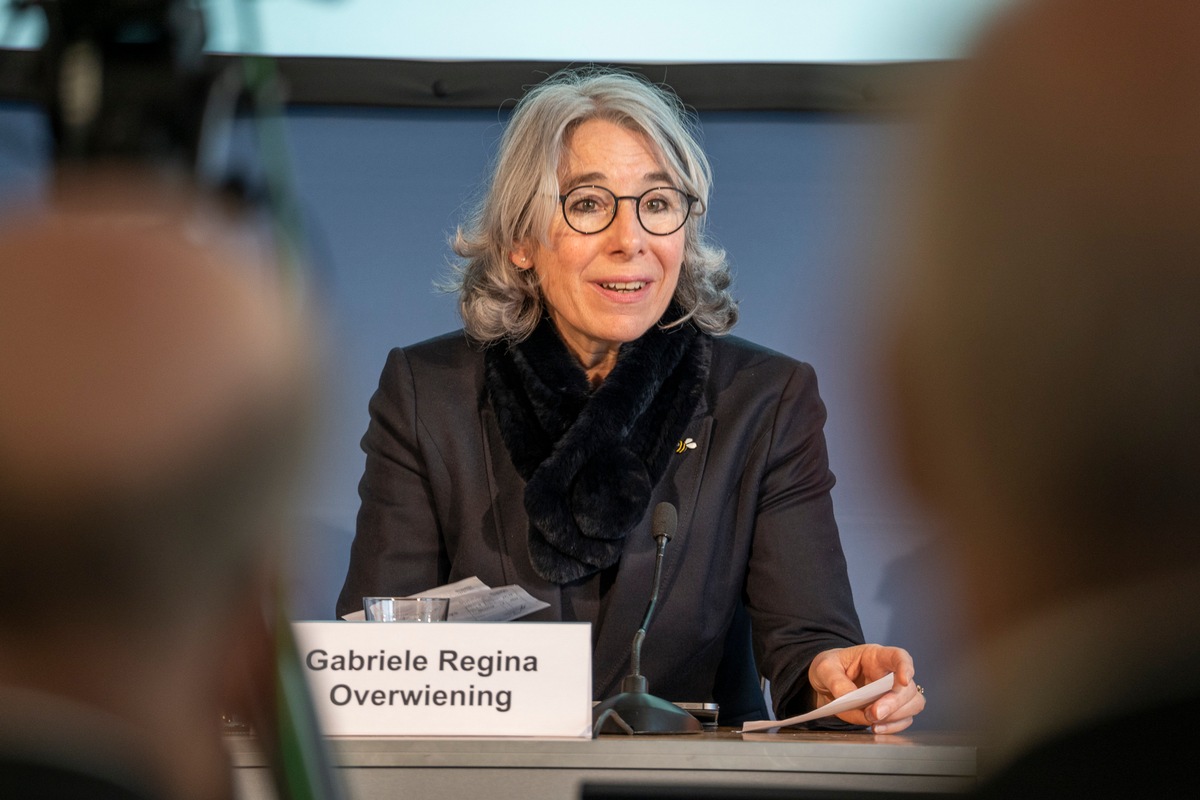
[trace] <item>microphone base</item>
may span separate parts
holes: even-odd
[[[643,691],[624,691],[593,707],[594,735],[605,733],[648,735],[693,734],[702,732],[702,725],[695,717],[672,703]],[[603,718],[603,722],[599,730],[594,729],[596,724]],[[616,721],[618,716],[627,728]]]

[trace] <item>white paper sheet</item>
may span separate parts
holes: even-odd
[[[798,724],[834,715],[850,710],[866,707],[891,689],[894,683],[894,673],[888,673],[884,677],[846,694],[810,712],[782,720],[764,720],[744,723],[741,732],[746,733],[761,731]]]
[[[513,585],[491,588],[474,576],[410,596],[435,597],[450,597],[449,621],[507,621],[516,619],[547,607],[548,603],[535,598],[520,586]],[[366,617],[363,609],[343,615],[342,619],[361,622]]]

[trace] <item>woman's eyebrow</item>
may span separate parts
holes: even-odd
[[[567,175],[560,185],[564,191],[578,186],[596,183],[605,180],[607,176],[601,172],[591,172],[578,175]]]
[[[607,174],[600,172],[590,172],[577,175],[567,175],[560,185],[564,191],[580,186],[601,182],[607,178]],[[672,176],[663,170],[644,174],[643,180],[649,183],[668,185],[675,185]]]

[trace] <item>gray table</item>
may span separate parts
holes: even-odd
[[[877,736],[867,733],[793,732],[742,735],[728,730],[685,736],[655,737],[606,736],[596,740],[331,737],[331,749],[353,800],[441,798],[445,800],[508,798],[575,800],[584,781],[751,787],[779,787],[867,791],[956,792],[973,786],[977,768],[975,746],[960,736],[935,734]],[[231,736],[226,738],[232,755],[239,795],[243,800],[275,800],[265,760],[252,737]]]

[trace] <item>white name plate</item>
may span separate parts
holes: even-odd
[[[388,623],[342,622],[293,622],[298,651],[325,735],[505,736],[590,737],[592,721],[590,624],[586,623]]]

